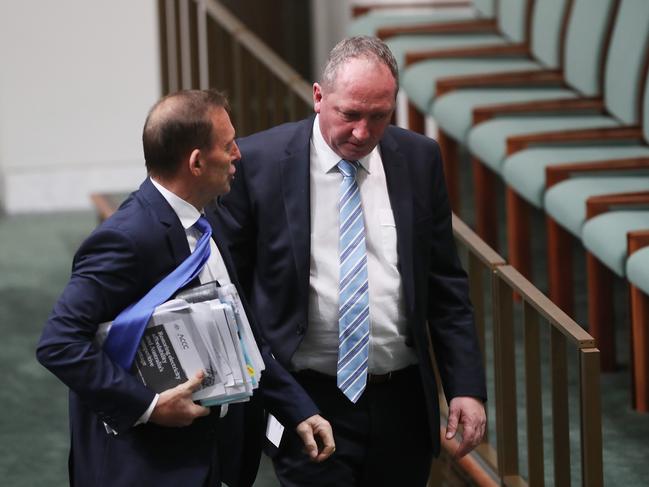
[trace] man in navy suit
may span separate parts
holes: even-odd
[[[172,271],[194,250],[200,233],[194,226],[206,204],[228,191],[235,172],[234,162],[240,158],[224,95],[213,91],[186,91],[166,96],[153,107],[144,126],[143,141],[148,177],[111,218],[107,219],[83,242],[74,258],[72,275],[45,326],[37,351],[38,359],[70,388],[70,484],[82,486],[219,486],[224,479],[230,486],[252,484],[256,475],[263,436],[263,418],[256,394],[251,403],[231,405],[224,418],[225,407],[204,408],[190,399],[202,380],[202,372],[183,384],[158,394],[143,385],[131,372],[114,363],[94,340],[99,324],[113,319],[126,307],[135,302]],[[323,461],[334,449],[330,426],[318,413],[318,409],[292,377],[273,359],[264,343],[259,344],[266,366],[259,389],[267,409],[282,417],[300,435],[312,461]],[[212,220],[211,256],[192,285],[217,280],[221,285],[237,281],[224,237]]]
[[[332,424],[337,451],[325,463],[309,463],[294,432],[286,431],[273,458],[277,474],[283,486],[366,486],[425,486],[433,456],[440,451],[440,420],[437,388],[431,358],[431,343],[450,410],[446,438],[453,438],[460,423],[465,431],[456,455],[463,456],[481,441],[484,432],[486,389],[481,355],[475,331],[466,276],[457,258],[451,225],[451,217],[438,146],[432,139],[389,125],[394,110],[398,85],[396,62],[386,45],[376,38],[360,37],[343,40],[332,50],[321,81],[313,85],[315,117],[277,127],[239,140],[242,156],[231,192],[222,198],[215,211],[225,228],[242,285],[276,358],[293,373]],[[339,326],[339,191],[344,171],[337,168],[342,158],[358,165],[356,180],[359,188],[364,225],[369,296],[369,353],[364,390],[354,403],[337,385],[339,334],[346,336]]]

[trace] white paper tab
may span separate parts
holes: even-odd
[[[269,412],[266,432],[266,436],[271,443],[276,447],[279,448],[279,447],[284,430],[284,426],[271,414]]]

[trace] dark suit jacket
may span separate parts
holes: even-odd
[[[191,426],[183,428],[164,428],[151,423],[132,427],[154,398],[154,392],[142,385],[138,379],[111,361],[93,341],[99,323],[112,320],[124,308],[141,297],[190,254],[184,229],[173,210],[148,178],[123,204],[117,212],[96,229],[80,247],[74,259],[71,278],[55,306],[43,332],[37,351],[38,360],[70,387],[70,423],[71,435],[70,476],[72,484],[84,486],[119,485],[202,486],[207,478],[218,480],[220,476],[231,485],[250,485],[256,474],[263,434],[261,412],[256,399],[246,405],[233,405],[225,419],[218,421],[219,408],[214,408],[210,416],[196,420]],[[268,408],[292,426],[318,411],[298,383],[270,356],[267,345],[262,343],[261,350],[267,367],[262,376],[260,390]],[[233,282],[237,283],[236,274],[219,227],[213,224],[213,236],[222,254]],[[119,432],[117,436],[106,434],[103,421]],[[223,451],[217,453],[217,441]]]
[[[429,406],[429,420],[437,452],[439,448],[439,409],[435,380],[429,352],[429,334],[447,398],[466,395],[486,399],[485,382],[481,354],[475,332],[466,276],[458,260],[451,225],[451,217],[438,146],[433,140],[390,125],[380,143],[389,196],[397,228],[397,248],[411,342],[419,358],[419,366]],[[217,213],[228,236],[241,281],[263,332],[278,360],[287,367],[307,328],[310,261],[310,139],[314,117],[299,122],[282,125],[238,141],[242,156],[231,192],[221,198]]]

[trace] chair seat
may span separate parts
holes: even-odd
[[[546,167],[569,163],[575,163],[582,162],[586,163],[610,159],[620,159],[634,157],[649,157],[649,146],[630,145],[591,146],[551,147],[535,147],[518,152],[506,158],[501,169],[504,181],[517,193],[532,205],[539,208],[543,205],[543,197],[546,187]]]
[[[575,129],[600,128],[616,126],[620,123],[611,117],[600,115],[566,115],[535,115],[497,118],[477,125],[469,132],[468,141],[468,146],[472,155],[478,158],[495,172],[500,173],[506,154],[506,141],[509,136],[540,132],[549,132]]]
[[[407,9],[403,8],[383,9],[375,9],[352,20],[348,26],[347,31],[349,36],[364,35],[374,36],[380,28],[396,26],[411,26],[431,23],[463,21],[479,18],[477,11],[469,7],[437,9],[433,8],[415,8]]]
[[[554,185],[545,193],[544,200],[545,212],[559,224],[579,239],[586,215],[586,200],[591,196],[616,193],[643,191],[649,187],[649,176],[619,176],[603,175],[599,177],[591,176],[573,178]]]
[[[533,87],[527,88],[521,87],[504,89],[500,88],[472,89],[456,90],[448,94],[435,99],[432,106],[432,115],[440,128],[447,134],[461,143],[465,143],[473,123],[473,108],[493,104],[537,101],[544,100],[574,98],[579,95],[571,90],[557,87],[541,88]]]
[[[649,247],[643,247],[643,248],[635,252],[627,259],[626,268],[627,277],[630,283],[642,290],[645,294],[649,294]]]
[[[437,79],[454,76],[517,71],[540,70],[543,66],[531,60],[523,58],[490,58],[484,59],[472,58],[464,59],[436,59],[419,62],[405,69],[401,78],[401,85],[411,102],[423,113],[428,113],[430,106],[435,95],[435,83]]]
[[[590,219],[584,223],[582,230],[582,241],[585,247],[605,265],[620,277],[625,277],[625,264],[627,257],[627,233],[634,230],[649,229],[649,210],[611,211]]]
[[[389,47],[397,62],[400,71],[404,70],[406,53],[445,49],[469,47],[487,45],[502,45],[507,43],[504,37],[497,34],[490,34],[476,33],[476,34],[446,35],[442,34],[428,35],[401,35],[386,39],[386,43]]]

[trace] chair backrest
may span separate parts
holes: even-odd
[[[529,10],[535,0],[498,0],[497,5],[497,19],[500,32],[511,41],[517,43],[523,42],[527,40],[528,29],[527,23]]]
[[[625,124],[632,125],[639,123],[640,91],[645,87],[641,87],[649,44],[649,0],[621,0],[609,47],[607,51],[604,79],[604,98],[606,107],[609,113]]]
[[[487,18],[493,18],[495,14],[495,0],[474,0],[473,2],[474,8],[479,15],[479,16]]]
[[[532,10],[531,25],[531,40],[530,38],[531,51],[535,59],[548,68],[558,68],[560,64],[560,46],[564,22],[569,9],[567,8],[573,0],[535,0]]]
[[[573,0],[567,26],[563,52],[563,66],[564,78],[569,86],[585,96],[591,97],[600,95],[602,90],[602,69],[603,57],[606,51],[608,37],[616,19],[616,12],[620,0]]]

